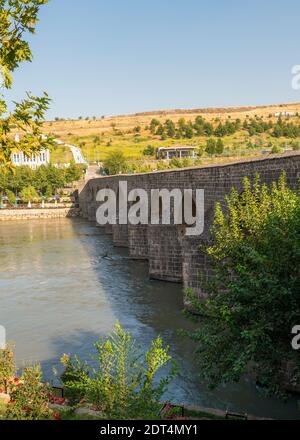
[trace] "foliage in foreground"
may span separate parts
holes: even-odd
[[[65,369],[62,379],[68,397],[75,403],[83,399],[94,406],[97,410],[102,412],[103,417],[111,419],[120,418],[144,418],[157,416],[157,405],[168,384],[175,374],[174,364],[169,375],[165,376],[156,384],[155,377],[160,369],[171,363],[168,347],[164,347],[160,337],[153,341],[150,349],[144,354],[127,332],[117,323],[112,333],[105,339],[95,343],[96,356],[90,356],[96,366],[91,368],[86,362],[82,363],[77,356],[73,360],[66,354],[62,359]]]
[[[0,392],[6,392],[7,390],[8,381],[13,377],[16,371],[16,367],[15,365],[13,351],[11,347],[8,346],[4,349],[0,350]]]
[[[10,420],[44,420],[53,418],[53,412],[49,407],[49,397],[51,393],[50,387],[46,384],[42,383],[42,374],[40,366],[36,366],[34,367],[29,367],[25,369],[20,380],[16,379],[11,386],[10,397],[11,399],[7,407],[6,414],[6,418]]]
[[[290,375],[289,384],[300,384],[300,356],[291,348],[291,329],[299,323],[300,309],[300,197],[298,193],[287,188],[284,174],[277,185],[274,182],[271,189],[261,184],[258,176],[252,186],[248,178],[244,180],[244,191],[240,194],[234,189],[227,199],[226,212],[217,203],[211,243],[205,250],[209,257],[215,272],[214,282],[205,286],[209,297],[203,302],[197,301],[190,292],[194,305],[200,314],[199,327],[191,336],[198,344],[197,351],[201,374],[214,386],[224,382],[239,381],[243,374],[250,371],[272,392],[280,395],[285,390],[286,372]]]
[[[17,420],[42,420],[54,418],[54,413],[49,407],[49,399],[51,395],[51,388],[46,384],[42,383],[42,374],[40,366],[26,367],[20,377],[16,377],[16,369],[13,350],[9,345],[0,350],[0,393],[4,393],[0,402],[0,419]],[[3,401],[3,397],[8,398],[8,403]]]

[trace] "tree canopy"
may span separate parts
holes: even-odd
[[[49,96],[45,93],[40,97],[36,97],[28,93],[25,99],[19,103],[15,103],[15,108],[11,111],[8,110],[8,105],[2,92],[0,96],[0,166],[4,169],[11,168],[11,155],[13,150],[16,149],[24,152],[28,155],[33,152],[48,147],[52,143],[51,139],[42,136],[41,127],[45,114],[50,102]],[[23,62],[32,60],[32,54],[26,35],[35,33],[40,7],[48,2],[48,0],[0,0],[0,77],[1,87],[3,90],[11,88],[13,83],[12,78],[12,74],[19,65]],[[21,136],[19,142],[14,139],[14,135],[17,131]]]
[[[244,180],[244,190],[240,194],[235,188],[227,199],[226,211],[222,210],[221,205],[217,204],[211,242],[204,250],[209,257],[215,274],[212,282],[203,284],[208,294],[208,298],[201,302],[192,296],[193,304],[201,315],[199,328],[191,335],[198,344],[198,357],[201,373],[214,386],[224,382],[239,381],[242,376],[250,371],[268,390],[279,394],[283,393],[288,382],[289,386],[300,383],[300,358],[291,346],[291,330],[299,321],[300,307],[300,194],[287,188],[284,174],[278,184],[274,183],[271,188],[261,184],[258,176],[252,186],[248,178]]]
[[[121,151],[115,151],[110,153],[110,154],[104,162],[104,167],[107,172],[111,175],[115,175],[121,173],[126,173],[128,170],[128,164],[125,156],[123,152]]]

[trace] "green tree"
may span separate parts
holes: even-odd
[[[143,151],[143,155],[146,156],[154,156],[156,152],[156,148],[151,145],[148,145]]]
[[[190,123],[186,126],[185,131],[185,137],[189,139],[192,139],[193,138],[194,130],[193,132],[193,127],[191,123]]]
[[[184,118],[180,118],[178,121],[178,127],[179,131],[184,132],[186,128],[186,120]]]
[[[79,181],[82,177],[83,172],[82,168],[79,164],[75,164],[75,162],[71,162],[69,167],[66,169],[65,173],[65,177],[66,183],[71,183]]]
[[[111,335],[106,338],[99,340],[95,345],[96,355],[90,356],[97,366],[93,369],[86,363],[82,363],[77,356],[73,359],[66,355],[61,360],[66,369],[61,378],[68,396],[77,401],[83,398],[100,410],[105,418],[115,419],[155,417],[159,408],[159,402],[168,384],[175,374],[174,366],[169,375],[163,377],[155,384],[155,378],[159,370],[171,364],[171,357],[169,353],[169,348],[164,346],[160,337],[153,341],[149,350],[144,352],[137,345],[129,333],[125,332],[121,326],[117,323]]]
[[[0,165],[11,169],[11,154],[16,149],[22,151],[29,155],[33,152],[47,147],[52,144],[52,139],[42,137],[41,126],[46,111],[50,102],[48,95],[46,93],[41,97],[35,97],[28,93],[27,98],[19,103],[15,103],[15,108],[11,111],[8,110],[8,106],[2,95],[0,95]],[[12,87],[12,74],[21,63],[25,61],[31,61],[32,55],[26,36],[29,33],[34,33],[38,18],[38,13],[41,5],[47,3],[47,0],[0,0],[0,81],[2,80],[4,88],[8,89]],[[11,133],[12,127],[16,128],[22,135],[19,143],[16,142]]]
[[[116,152],[111,152],[104,162],[104,167],[110,175],[115,175],[121,173],[126,173],[128,170],[128,163],[126,158],[123,152],[121,151],[114,151]]]
[[[9,191],[11,190],[6,190],[6,194],[9,204],[12,206],[16,204],[16,197],[14,193],[15,192]]]
[[[174,122],[171,120],[167,120],[165,123],[165,131],[168,137],[173,138],[175,137],[176,133],[176,128]]]
[[[212,155],[216,154],[216,140],[212,138],[211,138],[207,140],[206,145],[206,153],[210,156],[214,156]]]
[[[26,166],[20,166],[22,167],[17,167],[13,174],[12,171],[9,175],[9,189],[16,193],[20,192],[23,188],[30,186],[33,186],[33,178],[34,172],[30,167]]]
[[[1,201],[4,193],[5,193],[9,186],[9,183],[8,172],[4,172],[3,169],[1,173],[0,171],[0,204],[1,206]]]
[[[65,172],[65,170],[61,168],[54,167],[53,165],[49,165],[46,169],[47,173],[47,186],[49,185],[51,186],[53,191],[56,192],[60,189],[64,187],[66,183]]]
[[[160,124],[159,120],[155,119],[152,119],[150,125],[150,130],[153,135],[157,133],[156,132],[157,128]]]
[[[22,201],[28,203],[26,202],[31,202],[36,200],[40,197],[39,196],[37,192],[33,186],[31,186],[24,188],[19,194]]]
[[[300,307],[300,197],[298,193],[287,188],[284,174],[278,184],[274,183],[271,188],[261,184],[258,176],[252,186],[249,179],[245,179],[242,194],[234,189],[227,199],[227,210],[223,212],[220,204],[216,205],[214,226],[211,231],[211,244],[203,250],[208,254],[215,275],[213,280],[208,283],[202,282],[208,293],[208,299],[201,302],[194,298],[192,302],[201,315],[199,328],[191,336],[198,344],[198,358],[201,375],[209,380],[213,387],[223,382],[239,381],[242,376],[250,371],[270,391],[280,395],[284,392],[287,373],[289,373],[289,384],[300,384],[300,358],[291,346],[291,330],[299,321]]]

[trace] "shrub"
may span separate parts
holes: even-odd
[[[111,335],[95,344],[96,355],[90,357],[97,367],[91,367],[86,363],[82,363],[77,356],[73,360],[66,354],[62,359],[65,371],[62,377],[62,381],[68,394],[79,399],[83,397],[98,410],[102,411],[104,417],[111,419],[118,418],[141,418],[154,416],[157,412],[158,402],[164,392],[167,385],[175,373],[174,367],[169,375],[163,378],[155,385],[155,376],[160,369],[171,362],[171,358],[169,354],[169,348],[163,346],[162,340],[159,336],[152,344],[150,349],[144,355],[129,334],[124,331],[121,326],[117,323]]]
[[[155,156],[156,150],[156,148],[150,145],[149,145],[144,149],[143,154],[145,156]]]
[[[182,163],[180,159],[176,157],[173,157],[170,161],[170,167],[173,168],[182,168]]]
[[[25,188],[20,192],[20,197],[23,202],[31,202],[38,199],[39,197],[38,193],[37,192],[33,186],[29,186]]]
[[[15,194],[12,191],[8,190],[6,191],[6,195],[8,199],[9,204],[12,206],[16,204],[16,198]]]
[[[15,381],[10,392],[11,399],[8,405],[6,413],[6,418],[12,420],[43,420],[53,418],[53,413],[49,408],[49,398],[51,391],[48,385],[41,383],[42,375],[40,366],[36,366],[25,369],[21,378],[19,381]]]
[[[104,169],[111,175],[115,175],[121,173],[126,173],[128,169],[128,164],[125,156],[122,151],[116,151],[111,153],[110,153],[106,160],[104,162]]]
[[[283,152],[281,151],[283,151],[281,147],[277,145],[273,145],[272,150],[271,148],[271,153],[274,154],[278,154]]]
[[[8,346],[4,349],[0,350],[0,389],[7,393],[7,387],[8,381],[14,377],[16,370],[13,351],[11,347]]]
[[[212,138],[211,138],[207,140],[206,145],[206,153],[210,156],[214,156],[212,155],[216,154],[216,140]]]
[[[157,161],[157,170],[162,171],[168,169],[169,169],[169,165],[168,162],[162,161],[164,160],[161,160]]]

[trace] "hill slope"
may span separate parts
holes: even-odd
[[[274,105],[199,109],[185,109],[157,111],[101,118],[91,118],[76,120],[62,120],[45,122],[44,127],[45,133],[50,133],[64,141],[81,147],[86,158],[91,162],[102,161],[113,151],[122,150],[129,160],[138,161],[148,166],[155,158],[142,155],[145,148],[150,145],[155,148],[162,146],[183,145],[194,145],[205,149],[208,136],[202,133],[198,135],[194,132],[191,137],[181,136],[177,133],[174,137],[158,134],[150,130],[151,121],[155,119],[164,126],[166,120],[173,121],[177,129],[178,121],[184,117],[186,124],[194,124],[196,119],[201,117],[215,129],[219,124],[223,124],[227,121],[241,120],[241,125],[246,121],[256,120],[275,125],[278,121],[277,113],[290,113],[294,115],[288,118],[283,117],[285,124],[291,123],[300,126],[300,103]],[[261,154],[262,150],[271,150],[271,145],[282,149],[285,145],[288,149],[291,140],[300,140],[299,135],[290,139],[285,136],[274,137],[271,132],[255,133],[250,136],[248,131],[242,127],[232,134],[221,136],[224,143],[225,149],[221,157],[208,158],[204,151],[201,161],[230,161],[242,156],[251,157]],[[69,160],[69,153],[63,149],[58,148],[53,153],[53,161],[58,162],[64,162]],[[249,142],[255,147],[248,149]]]

